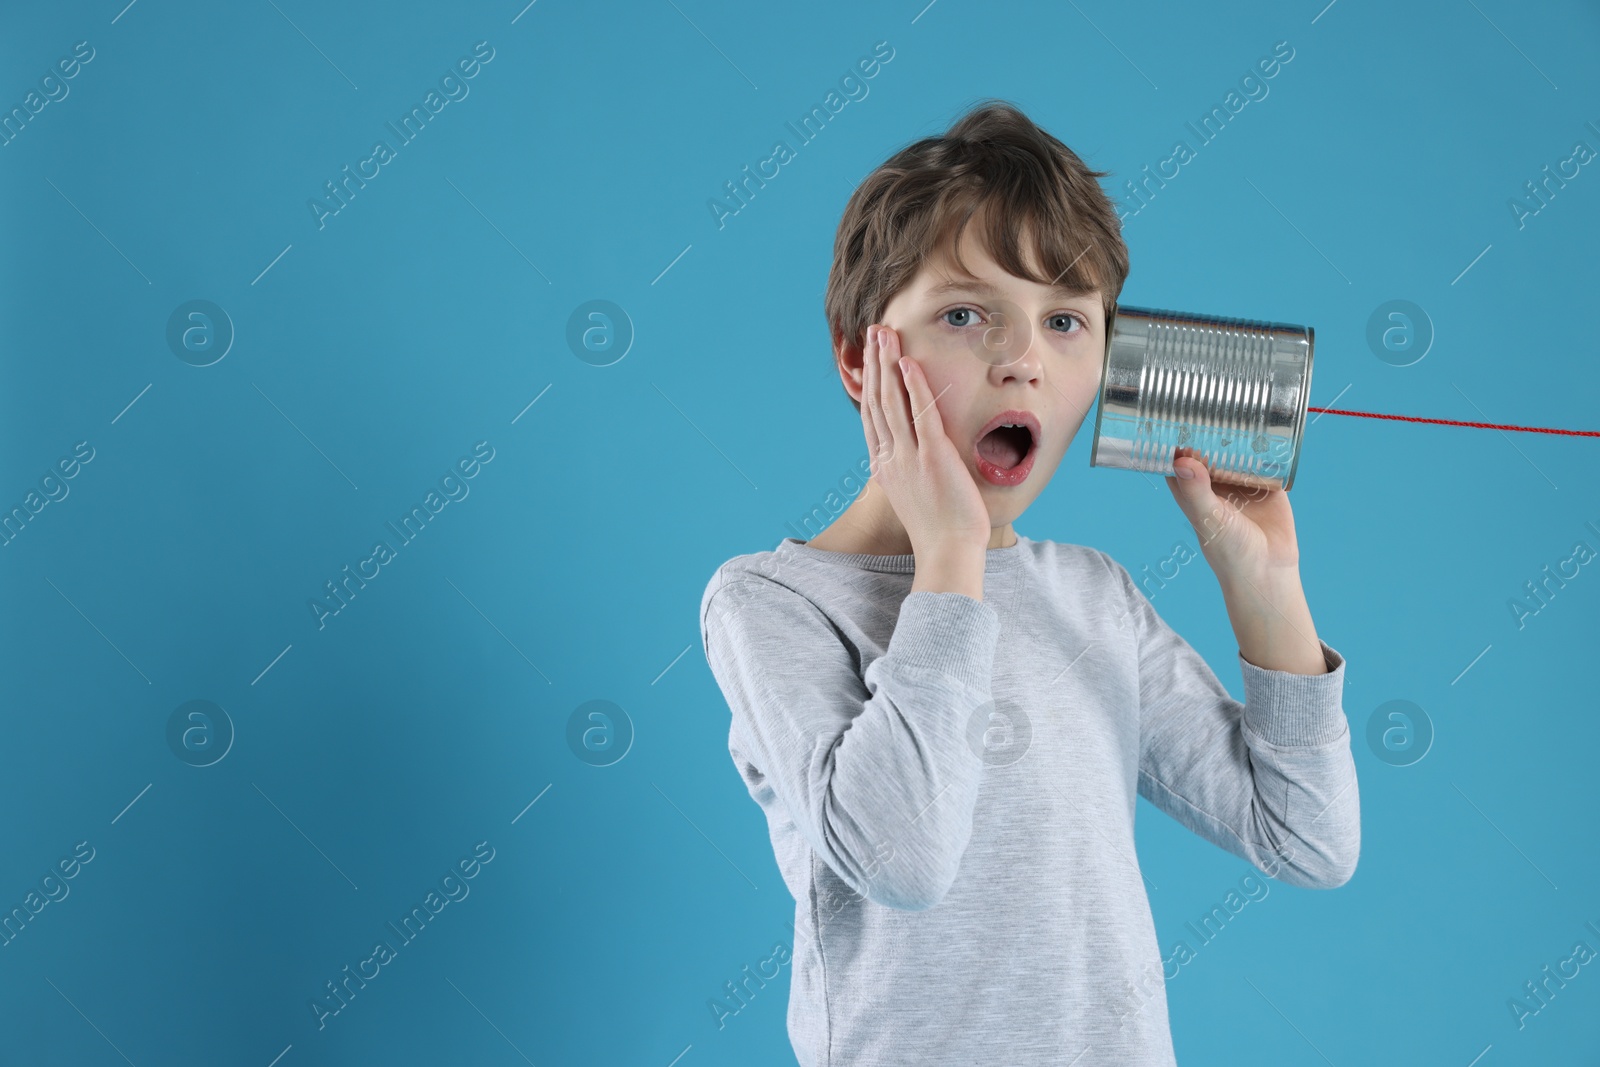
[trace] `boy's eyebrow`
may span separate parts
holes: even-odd
[[[925,294],[931,297],[953,292],[971,292],[992,297],[999,294],[997,288],[989,282],[981,280],[965,280],[957,279],[930,287]],[[1079,297],[1088,296],[1098,291],[1096,288],[1075,288],[1064,285],[1057,285],[1050,288],[1052,294],[1068,297]]]

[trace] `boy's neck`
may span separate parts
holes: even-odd
[[[880,488],[870,479],[867,486],[846,509],[824,531],[804,544],[820,550],[851,554],[891,555],[912,554],[913,549],[908,535]],[[987,549],[1012,547],[1018,542],[1011,523],[992,529]]]

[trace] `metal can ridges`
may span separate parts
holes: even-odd
[[[1118,306],[1108,332],[1091,464],[1170,474],[1175,448],[1189,448],[1206,461],[1216,481],[1289,488],[1293,482],[1309,387],[1313,334],[1310,328],[1275,322]]]

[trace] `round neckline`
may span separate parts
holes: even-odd
[[[911,553],[882,555],[865,553],[847,553],[815,548],[792,536],[785,536],[780,543],[777,551],[863,570],[897,573],[915,573],[915,555]],[[1031,539],[1014,531],[1017,541],[1011,546],[987,549],[985,557],[985,573],[1016,566]]]

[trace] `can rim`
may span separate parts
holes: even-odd
[[[1104,395],[1109,376],[1109,360],[1115,323],[1122,306],[1118,303],[1113,306],[1111,314],[1106,323],[1099,388],[1097,392],[1095,422],[1089,459],[1091,468],[1097,465],[1099,444],[1101,439],[1102,416],[1105,406]]]
[[[1284,486],[1284,491],[1288,492],[1292,487],[1297,471],[1299,460],[1304,449],[1305,417],[1308,409],[1314,358],[1314,326],[1305,325],[1307,349],[1305,370],[1294,433],[1295,446],[1289,474]]]

